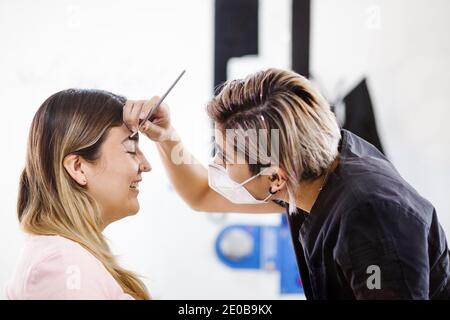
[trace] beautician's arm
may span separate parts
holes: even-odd
[[[162,161],[169,177],[176,191],[191,208],[197,211],[212,212],[266,213],[272,213],[283,212],[286,210],[275,203],[271,203],[254,205],[236,204],[232,203],[210,188],[208,184],[208,176],[207,169],[194,158],[191,154],[184,146],[170,123],[169,109],[167,105],[162,103],[150,120],[145,123],[140,131],[152,140],[156,142]],[[138,127],[139,119],[143,119],[160,98],[154,97],[148,101],[141,100],[141,101],[128,100],[124,108],[123,115],[124,122],[130,130],[134,130]],[[171,156],[173,149],[176,154],[182,154],[184,159],[190,159],[189,164],[178,163],[173,161]]]
[[[174,187],[177,192],[191,208],[197,211],[212,212],[229,212],[252,213],[266,213],[283,212],[286,210],[274,203],[254,205],[236,204],[232,203],[209,187],[207,169],[195,159],[182,143],[175,133],[173,128],[170,128],[174,140],[170,141],[157,142],[159,152],[168,175]],[[184,158],[190,159],[190,164],[175,164],[171,159],[172,149],[178,154],[182,154]]]

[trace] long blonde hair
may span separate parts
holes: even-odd
[[[144,284],[135,274],[120,267],[110,250],[101,230],[101,214],[98,204],[88,193],[85,187],[81,186],[74,181],[63,166],[64,156],[71,154],[78,154],[88,161],[95,162],[100,156],[100,148],[110,127],[121,126],[123,107],[126,99],[108,92],[97,90],[88,90],[68,89],[50,96],[41,106],[34,116],[29,134],[25,169],[21,173],[17,206],[18,218],[24,231],[32,234],[43,235],[58,235],[76,242],[92,253],[106,268],[126,293],[137,299],[150,299],[149,295]]]
[[[324,174],[338,154],[338,146],[341,136],[339,127],[328,103],[306,78],[294,72],[280,69],[268,69],[250,75],[243,79],[231,80],[220,87],[218,94],[207,104],[207,111],[210,118],[218,124],[221,131],[233,129],[243,132],[255,130],[264,134],[263,140],[267,141],[268,151],[272,154],[271,130],[278,130],[278,143],[276,152],[280,168],[284,169],[287,175],[287,188],[289,199],[289,212],[295,212],[295,194],[301,180],[312,180]],[[235,151],[244,155],[249,164],[249,168],[252,174],[257,174],[263,167],[268,165],[266,160],[262,163],[260,157],[261,153],[248,152],[257,148],[246,148]]]

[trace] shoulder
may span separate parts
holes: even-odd
[[[28,236],[21,262],[16,273],[15,289],[21,288],[16,294],[17,298],[22,299],[115,299],[117,294],[123,292],[115,280],[99,260],[86,249],[74,241],[58,236]]]
[[[43,267],[47,265],[63,266],[68,267],[74,265],[97,272],[106,270],[98,259],[86,249],[76,242],[60,236],[35,236],[33,235],[28,237],[26,247],[34,257],[32,264],[33,268]]]
[[[408,252],[418,252],[425,248],[430,228],[430,221],[426,221],[423,217],[411,208],[400,203],[375,196],[372,196],[360,202],[351,210],[344,214],[342,218],[338,237],[340,245],[339,249],[349,255],[368,256],[370,251],[375,255],[388,255],[397,254]]]
[[[397,219],[415,219],[426,225],[430,225],[433,214],[435,210],[433,206],[428,200],[424,198],[406,181],[399,174],[388,161],[381,159],[361,158],[343,161],[342,166],[336,176],[336,186],[333,196],[340,200],[339,203],[345,203],[345,212],[354,217],[362,214],[369,213],[376,218],[381,218],[388,214],[390,218],[395,213]]]
[[[412,209],[393,201],[377,197],[370,197],[359,203],[351,210],[344,214],[341,220],[338,237],[338,244],[335,250],[336,256],[342,265],[352,265],[367,266],[373,264],[379,265],[380,261],[394,260],[401,256],[406,261],[415,261],[419,259],[418,264],[426,260],[427,241],[431,225]]]
[[[351,224],[357,222],[373,229],[382,225],[393,227],[400,224],[415,225],[425,229],[429,228],[432,222],[434,212],[434,208],[428,202],[422,203],[414,199],[399,195],[387,192],[385,193],[379,193],[368,190],[357,195],[351,209],[345,213],[343,221]]]

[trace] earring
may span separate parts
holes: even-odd
[[[274,194],[275,194],[280,190],[278,190],[274,192],[272,191],[272,187],[269,187],[269,193],[273,195]]]

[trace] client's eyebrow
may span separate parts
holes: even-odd
[[[139,140],[139,133],[136,133],[133,137],[129,136],[127,138],[134,141],[138,142]]]
[[[139,142],[139,133],[137,133],[132,137],[131,138],[131,134],[127,136],[123,139],[121,143],[126,142],[124,141],[131,140],[137,142]]]

